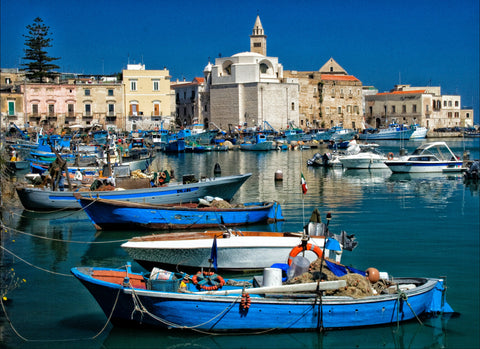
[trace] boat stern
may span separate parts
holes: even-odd
[[[446,300],[446,292],[447,288],[443,279],[438,279],[438,280],[433,290],[432,298],[431,302],[427,308],[425,313],[438,314],[448,313],[452,313],[455,311],[451,307]]]

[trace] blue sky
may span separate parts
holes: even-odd
[[[121,71],[129,63],[144,63],[147,69],[169,69],[172,80],[185,78],[190,80],[197,76],[203,76],[203,70],[209,59],[213,62],[219,55],[228,56],[249,50],[249,38],[258,12],[267,37],[267,55],[277,57],[285,70],[313,71],[319,69],[331,56],[350,74],[360,79],[364,85],[373,85],[382,92],[390,90],[395,84],[404,83],[416,86],[442,86],[442,94],[461,94],[463,107],[473,106],[476,123],[479,119],[479,0],[469,0],[339,1],[303,0],[249,1],[230,2],[187,0],[180,1],[68,0],[1,0],[1,68],[21,67],[27,25],[32,24],[35,17],[39,16],[50,29],[53,46],[48,51],[51,56],[62,57],[57,63],[61,71],[89,74],[109,74]]]

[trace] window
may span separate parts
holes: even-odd
[[[5,78],[5,84],[8,84],[6,85],[11,84],[11,79],[9,78]]]
[[[130,90],[133,91],[137,91],[137,80],[130,80]]]
[[[373,115],[373,108],[371,105],[369,108],[369,114],[372,115]]]
[[[113,116],[115,113],[115,105],[113,104],[108,104],[108,114],[109,116]]]
[[[262,74],[266,74],[268,70],[268,68],[267,64],[263,63],[261,63],[260,66],[260,71]]]
[[[294,111],[295,109],[295,105],[292,101],[291,106],[291,110]]]
[[[340,105],[338,108],[338,114],[342,114],[342,108]]]
[[[15,115],[15,102],[13,101],[8,101],[8,115],[11,116]]]
[[[358,106],[354,106],[354,112],[355,114],[359,114],[359,110]]]
[[[32,104],[32,114],[36,116],[37,114],[38,116],[38,104]]]
[[[448,104],[449,107],[452,107],[452,101],[449,101]]]
[[[393,106],[391,108],[391,112],[393,115],[396,111],[396,108],[397,107]]]
[[[53,116],[55,112],[55,108],[54,104],[49,104],[48,106],[48,110],[49,116]]]
[[[112,89],[108,89],[107,94],[109,96],[114,96],[114,90]]]
[[[454,115],[455,118],[459,118],[459,112],[455,112]]]
[[[406,105],[402,105],[402,113],[406,113],[407,110]]]
[[[448,118],[452,118],[452,112],[448,112]]]
[[[159,80],[153,80],[153,91],[159,91]]]
[[[91,114],[91,104],[85,104],[85,116],[90,116]]]
[[[352,111],[351,105],[347,105],[347,113],[351,113],[351,109]]]
[[[459,101],[456,100],[455,103],[455,107],[458,107],[459,105]]]
[[[85,89],[84,92],[85,97],[86,96],[90,96],[91,95],[90,91],[91,93],[90,89]]]
[[[73,116],[74,114],[74,104],[68,104],[67,107],[68,116]]]
[[[447,105],[447,101],[444,101],[444,107],[448,106]]]
[[[261,47],[261,43],[257,42],[255,42],[254,45],[254,47]]]
[[[412,113],[416,113],[417,111],[417,105],[415,104],[413,105],[412,106]]]

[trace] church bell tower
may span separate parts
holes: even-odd
[[[266,35],[264,35],[264,31],[259,17],[258,14],[252,31],[252,35],[250,35],[250,52],[253,52],[261,54],[265,56],[266,56]]]

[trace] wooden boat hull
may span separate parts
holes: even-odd
[[[85,212],[98,230],[119,229],[145,229],[160,230],[202,228],[225,226],[233,226],[260,223],[273,223],[283,219],[280,205],[276,202],[257,202],[247,203],[240,207],[225,208],[209,207],[199,207],[197,203],[179,205],[152,205],[140,203],[133,203],[115,200],[84,198],[79,195],[78,199]]]
[[[155,266],[167,269],[174,269],[180,267],[184,270],[195,271],[199,268],[206,268],[210,267],[211,252],[214,236],[217,240],[217,269],[224,271],[257,271],[279,262],[286,264],[290,251],[301,243],[301,233],[284,233],[246,231],[229,233],[224,231],[206,231],[204,232],[180,232],[136,237],[123,244],[122,248],[137,262],[148,270]],[[340,263],[342,252],[326,250],[326,256]],[[324,243],[324,237],[310,237],[312,244],[323,248]],[[318,257],[313,251],[305,251],[305,257],[311,261],[315,261]]]
[[[112,199],[155,204],[167,204],[183,202],[197,202],[199,198],[207,196],[220,197],[227,201],[231,200],[240,187],[251,175],[251,173],[238,175],[210,178],[194,183],[185,184],[177,183],[170,183],[166,186],[137,189],[133,189],[109,191],[77,191],[81,196],[105,199]],[[80,209],[81,205],[75,197],[74,192],[66,191],[54,191],[47,189],[28,187],[18,187],[16,190],[22,204],[26,209],[37,210],[74,209]]]
[[[440,312],[453,312],[444,298],[443,279],[401,278],[394,279],[397,283],[417,286],[399,293],[376,295],[358,299],[344,296],[324,296],[320,299],[316,293],[300,293],[284,292],[257,294],[254,288],[246,288],[245,292],[249,294],[249,308],[242,307],[242,296],[238,293],[223,295],[218,292],[196,292],[188,282],[188,292],[178,292],[178,282],[172,281],[163,283],[159,291],[142,280],[143,275],[119,270],[108,270],[104,268],[72,268],[72,272],[92,294],[106,315],[114,324],[125,323],[136,325],[202,330],[212,332],[237,331],[255,331],[272,329],[295,330],[319,330],[319,328],[345,328],[392,324],[412,319],[423,314],[436,314]],[[94,276],[96,271],[103,272],[104,277]],[[143,312],[138,311],[138,304],[143,305]],[[234,286],[223,286],[225,290]],[[122,283],[129,280],[131,285]]]

